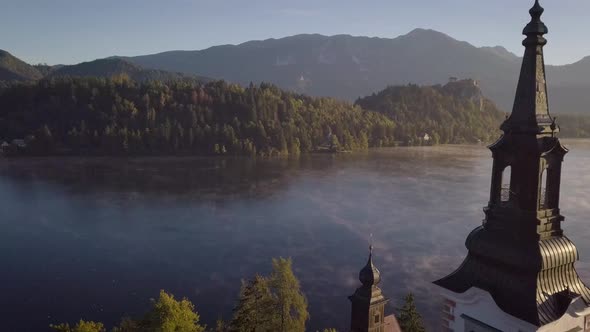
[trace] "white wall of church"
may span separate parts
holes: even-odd
[[[563,316],[557,321],[539,328],[527,322],[521,320],[502,311],[496,304],[490,294],[483,290],[474,287],[463,293],[456,293],[443,289],[441,294],[443,298],[442,331],[465,332],[492,332],[496,331],[511,332],[551,332],[590,331],[590,310],[581,298],[574,301]]]
[[[529,332],[536,331],[538,327],[507,314],[498,308],[491,296],[485,291],[474,287],[463,293],[454,293],[447,290],[443,290],[443,303],[454,304],[451,315],[444,314],[445,309],[443,309],[443,330],[458,332],[488,332],[492,331],[517,332]],[[477,324],[465,317],[469,317],[484,324]],[[446,317],[451,319],[444,319]]]
[[[539,332],[584,331],[590,331],[590,308],[587,307],[582,299],[578,297],[570,306],[564,315],[559,320],[544,326],[538,329]]]

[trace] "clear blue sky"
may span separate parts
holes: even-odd
[[[297,1],[271,0],[0,0],[0,47],[31,63],[70,64],[115,55],[140,55],[172,50],[195,50],[221,44],[234,44],[255,39],[277,38],[302,33],[345,34],[393,38],[417,28],[431,28],[478,46],[502,45],[518,55],[522,53],[520,32],[529,18],[528,11],[534,0],[301,0]],[[590,27],[590,0],[540,0],[546,10],[544,20],[550,29],[547,62],[551,64],[572,63],[590,54],[590,42],[586,37]]]

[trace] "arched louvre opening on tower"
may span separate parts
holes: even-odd
[[[549,208],[547,191],[547,169],[543,169],[541,175],[539,190],[539,208],[541,209],[545,209]]]
[[[477,331],[590,331],[590,290],[579,277],[574,267],[579,255],[576,247],[564,234],[562,227],[563,217],[559,206],[562,162],[568,151],[557,138],[559,129],[549,112],[543,49],[547,42],[544,36],[549,31],[541,19],[544,10],[537,0],[530,11],[531,21],[523,30],[525,51],[513,109],[511,114],[501,126],[503,134],[490,148],[493,161],[489,204],[484,208],[485,216],[484,224],[471,232],[466,240],[467,256],[459,268],[449,275],[435,282],[440,287],[446,304],[451,303],[453,307],[452,313],[443,312],[443,325],[446,330],[467,331],[473,326],[478,326]]]
[[[500,193],[500,201],[504,203],[506,203],[510,201],[511,197],[511,166],[506,166],[502,172],[500,188],[501,192]]]

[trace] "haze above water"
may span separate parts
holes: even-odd
[[[350,308],[347,298],[359,284],[357,276],[367,257],[367,247],[372,233],[377,265],[383,276],[382,289],[393,301],[390,311],[401,302],[402,296],[411,290],[416,294],[420,309],[431,327],[438,323],[439,298],[432,281],[450,272],[459,265],[466,253],[464,241],[469,232],[482,223],[482,207],[488,202],[491,162],[490,152],[482,146],[444,146],[438,147],[381,149],[352,155],[313,155],[295,161],[204,158],[93,159],[8,159],[0,161],[0,200],[2,204],[0,223],[0,294],[0,311],[5,318],[3,328],[16,331],[43,330],[48,324],[82,318],[103,321],[109,326],[125,316],[143,313],[161,288],[180,296],[187,296],[196,306],[205,322],[212,326],[218,317],[229,318],[240,287],[240,279],[269,272],[271,257],[293,257],[295,271],[309,300],[311,316],[310,330],[335,326],[343,331],[348,324]],[[581,259],[576,268],[590,282],[590,230],[586,216],[590,208],[590,141],[565,141],[571,151],[566,157],[563,174],[561,209],[566,218],[566,234],[577,244]]]

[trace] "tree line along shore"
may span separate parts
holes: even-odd
[[[357,100],[355,104],[330,98],[312,97],[285,91],[266,83],[245,87],[220,81],[206,83],[190,80],[136,82],[124,76],[110,78],[67,78],[40,80],[36,82],[12,84],[0,89],[0,142],[6,155],[161,155],[172,154],[205,155],[289,156],[318,151],[332,152],[362,150],[372,147],[488,142],[495,136],[503,114],[487,99],[477,101],[446,90],[446,86],[421,87],[414,85],[388,88],[378,94]]]

